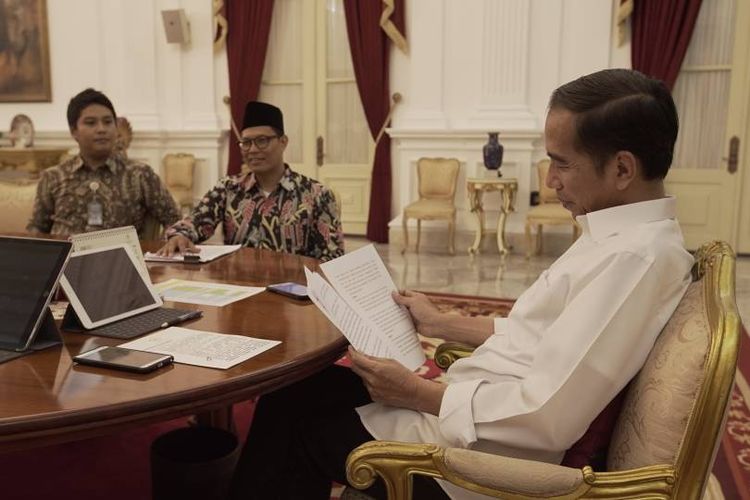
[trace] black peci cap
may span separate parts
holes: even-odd
[[[242,129],[259,126],[269,126],[275,128],[282,134],[284,134],[283,116],[281,110],[277,107],[263,102],[255,101],[251,101],[246,104]]]

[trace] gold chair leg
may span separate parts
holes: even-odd
[[[529,221],[526,221],[525,226],[525,230],[526,252],[526,259],[530,258],[532,254],[532,244],[531,225]]]
[[[537,229],[536,236],[535,255],[539,255],[542,253],[543,239],[543,225],[540,224],[536,226]]]
[[[454,240],[455,238],[455,221],[453,220],[449,220],[449,254],[454,256],[455,252]]]
[[[419,253],[420,240],[421,236],[421,219],[417,218],[417,227],[416,248],[414,252]]]
[[[401,251],[402,255],[407,251],[408,247],[408,218],[405,213],[402,218],[403,238],[403,246]]]

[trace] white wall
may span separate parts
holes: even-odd
[[[456,156],[464,165],[461,178],[484,175],[481,154],[487,131],[499,130],[506,149],[503,175],[520,179],[517,211],[509,218],[508,231],[520,233],[530,191],[537,187],[531,164],[544,154],[541,136],[548,96],[555,87],[580,75],[603,68],[629,65],[629,46],[615,48],[613,0],[406,0],[409,55],[393,50],[390,87],[404,96],[392,122],[394,183],[393,224],[400,224],[401,207],[416,197],[414,166],[419,156]],[[67,130],[65,111],[70,97],[89,85],[106,93],[113,101],[118,114],[129,118],[135,134],[129,155],[147,161],[159,172],[161,158],[168,152],[191,152],[199,158],[194,196],[202,195],[225,171],[229,120],[222,98],[229,93],[225,50],[214,52],[212,6],[208,0],[47,0],[52,80],[52,103],[0,103],[0,127],[7,127],[15,113],[26,113],[34,120],[39,146],[75,146]],[[166,43],[160,10],[183,8],[190,22],[191,42],[184,46]],[[459,231],[469,237],[475,225],[466,209],[465,189],[458,190]],[[498,200],[490,194],[485,201],[488,209]]]
[[[505,157],[502,169],[504,177],[516,177],[520,183],[515,212],[508,219],[507,232],[522,233],[524,214],[528,209],[530,191],[537,188],[536,175],[532,166],[544,153],[542,133],[549,95],[556,87],[577,77],[604,68],[629,66],[629,45],[617,48],[614,24],[614,0],[412,0],[407,2],[407,37],[410,45],[408,56],[395,50],[391,70],[391,91],[403,94],[403,100],[397,109],[389,131],[393,139],[394,198],[392,209],[395,217],[391,224],[392,241],[400,241],[400,213],[403,206],[417,197],[415,162],[421,156],[457,157],[463,165],[457,197],[459,233],[464,232],[464,242],[470,237],[476,226],[468,210],[464,184],[466,177],[485,177],[481,150],[489,131],[497,130],[505,147]],[[484,197],[491,228],[500,202],[498,193]],[[435,245],[443,247],[444,228],[438,223],[426,223],[427,244],[430,245],[430,227],[440,228],[433,239]]]
[[[159,172],[161,159],[168,152],[194,153],[198,159],[195,192],[197,197],[214,183],[226,166],[221,160],[224,148],[224,130],[228,128],[228,113],[220,98],[228,92],[225,52],[214,54],[212,5],[209,0],[47,0],[52,86],[52,101],[47,103],[0,103],[0,127],[7,127],[15,113],[26,113],[34,122],[39,146],[76,146],[69,134],[65,115],[69,99],[84,88],[91,87],[103,91],[112,100],[118,115],[127,117],[134,128],[134,139],[129,152],[131,157],[146,160]],[[187,45],[168,44],[162,27],[161,10],[183,8],[190,22],[191,40]]]

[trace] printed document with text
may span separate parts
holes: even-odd
[[[408,368],[414,370],[423,364],[426,359],[410,316],[407,310],[394,302],[391,293],[397,289],[382,261],[371,244],[353,252],[320,265],[328,281],[321,276],[306,269],[308,293],[311,299],[343,334],[356,349],[369,355],[395,359]]]
[[[170,327],[119,346],[125,348],[170,355],[174,357],[175,362],[213,368],[227,369],[241,362],[251,358],[281,343],[280,341],[253,338],[240,335],[223,334],[189,329],[178,327]]]

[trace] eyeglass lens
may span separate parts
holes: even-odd
[[[249,150],[254,143],[257,148],[261,150],[267,148],[271,140],[276,136],[259,136],[255,138],[246,138],[239,141],[239,146],[243,149]]]

